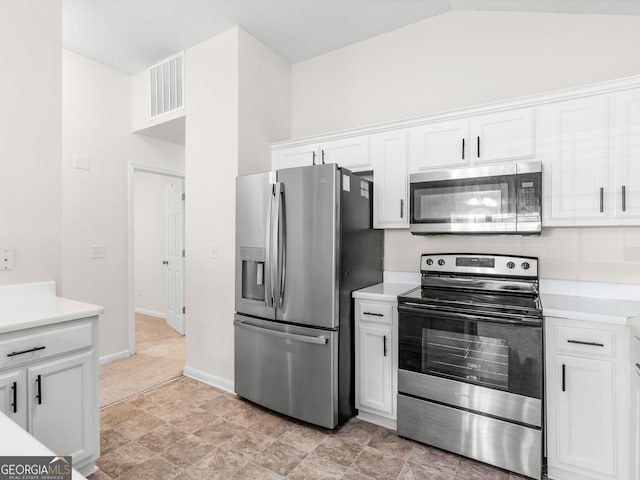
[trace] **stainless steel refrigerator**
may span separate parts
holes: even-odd
[[[246,399],[283,414],[327,428],[334,428],[354,416],[354,331],[352,291],[381,282],[383,265],[383,232],[372,228],[373,185],[368,181],[332,164],[281,170],[237,177],[236,189],[236,313],[234,321],[235,370],[235,392]]]

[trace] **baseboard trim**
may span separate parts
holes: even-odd
[[[396,431],[397,429],[397,421],[389,418],[372,413],[359,410],[357,417],[362,420]]]
[[[130,356],[130,354],[128,350],[125,350],[118,352],[100,357],[99,360],[99,364],[102,365],[106,364],[119,359],[126,358]]]
[[[161,318],[165,319],[167,318],[167,314],[147,309],[139,308],[135,308],[135,313],[137,313],[152,316]]]
[[[220,389],[234,394],[234,383],[230,381],[191,367],[184,367],[183,373],[185,376],[199,381]]]

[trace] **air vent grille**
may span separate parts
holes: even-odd
[[[179,54],[149,68],[150,76],[150,115],[151,119],[183,108],[184,90],[184,84],[183,80],[184,74],[184,53]]]

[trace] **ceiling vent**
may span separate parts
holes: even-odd
[[[184,84],[183,80],[184,76],[184,52],[177,55],[150,67],[150,115],[151,119],[182,109],[184,105]]]

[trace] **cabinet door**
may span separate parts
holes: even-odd
[[[24,370],[15,370],[0,374],[0,411],[26,430],[27,425],[26,420],[27,407],[26,398],[26,383],[24,375]]]
[[[613,192],[614,196],[615,216],[621,219],[634,218],[637,225],[640,215],[640,89],[634,89],[616,94],[612,98],[613,110],[614,178]]]
[[[393,393],[392,376],[392,327],[380,327],[361,323],[359,330],[359,358],[358,403],[356,407],[388,415],[393,415],[392,397]]]
[[[556,398],[556,445],[557,451],[550,455],[550,466],[554,461],[554,457],[562,465],[566,465],[613,476],[616,472],[616,441],[614,429],[614,390],[613,373],[614,367],[612,362],[560,355],[556,355],[555,372],[556,384],[552,393]]]
[[[409,129],[409,173],[416,173],[432,169],[465,166],[469,164],[468,125],[468,121],[463,119],[423,125]]]
[[[94,379],[92,373],[93,352],[89,351],[81,354],[73,355],[28,368],[27,373],[29,388],[28,394],[30,407],[29,430],[33,436],[58,455],[72,455],[74,464],[78,464],[97,452],[95,442],[97,434],[94,422],[97,401],[94,397]]]
[[[407,135],[406,130],[399,130],[372,135],[370,141],[372,166],[374,170],[374,228],[408,228],[408,209],[407,192],[408,186],[407,163]]]
[[[315,163],[335,163],[341,167],[345,167],[353,171],[361,171],[370,169],[369,154],[369,135],[362,135],[324,142],[319,145],[319,158]]]
[[[544,211],[543,220],[545,225],[573,225],[606,224],[611,208],[611,193],[608,188],[608,176],[606,98],[602,96],[596,96],[550,104],[536,109],[536,156],[544,162],[543,181],[543,199]]]
[[[472,117],[470,121],[471,136],[470,141],[471,152],[475,163],[529,158],[533,156],[533,109],[518,109]]]
[[[274,170],[304,166],[310,166],[321,161],[318,157],[318,144],[310,144],[308,145],[304,145],[274,150],[272,154],[272,167]]]

